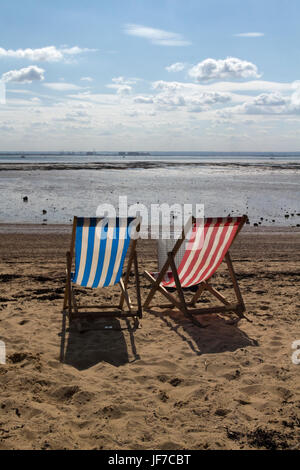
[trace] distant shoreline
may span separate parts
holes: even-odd
[[[191,162],[171,161],[169,162],[156,160],[158,161],[145,161],[115,162],[100,162],[72,163],[40,163],[16,163],[10,162],[0,163],[0,171],[34,171],[38,170],[43,171],[60,170],[115,170],[138,169],[144,169],[163,168],[183,166],[188,167],[227,167],[236,168],[245,167],[271,169],[285,169],[300,170],[300,163],[290,162],[285,164],[272,162],[265,163],[247,162]]]

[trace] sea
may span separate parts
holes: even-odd
[[[250,225],[265,226],[300,226],[300,152],[269,153],[187,152],[149,152],[123,155],[111,152],[78,152],[8,153],[0,152],[0,223],[41,224],[65,224],[70,222],[74,216],[95,216],[104,204],[110,204],[118,210],[120,199],[127,200],[128,205],[142,204],[150,211],[154,204],[188,205],[194,208],[202,206],[206,217],[233,216],[248,214]]]

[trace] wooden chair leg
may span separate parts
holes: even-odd
[[[134,259],[133,257],[135,275],[136,287],[136,291],[138,310],[138,314],[139,318],[142,318],[142,306],[140,290],[140,282],[138,266],[138,263],[137,254],[135,250],[134,255]]]
[[[123,299],[125,299],[127,305],[130,312],[132,312],[132,305],[131,300],[127,291],[127,287],[125,287],[123,279],[121,278],[119,283],[121,288],[122,294]]]
[[[195,306],[196,303],[199,298],[203,292],[206,288],[206,283],[201,283],[199,287],[196,292],[192,298],[192,299],[190,303],[193,306]]]
[[[71,257],[70,252],[67,252],[67,274],[68,294],[68,308],[69,320],[71,323],[72,319],[72,313],[73,315],[72,309],[72,305],[73,301],[72,296],[71,274]]]
[[[69,288],[68,283],[68,279],[66,279],[65,289],[64,292],[64,296],[63,307],[62,311],[64,312],[66,309],[68,305],[69,294],[68,290]]]
[[[229,251],[225,254],[225,259],[228,269],[233,285],[234,289],[238,302],[238,309],[237,307],[236,312],[241,318],[245,318],[248,319],[242,314],[245,310],[245,306],[240,290],[236,276],[231,259]]]
[[[153,277],[149,273],[145,271],[145,274],[153,279],[153,284],[151,289],[144,303],[144,307],[146,310],[149,306],[156,292],[156,291],[160,291],[160,284],[162,280],[170,265],[169,261],[169,257],[156,279],[152,278]]]
[[[140,291],[140,285],[138,267],[137,254],[135,248],[133,248],[130,254],[126,271],[125,278],[120,280],[121,294],[119,308],[122,309],[125,301],[131,313],[132,311],[132,303],[129,295],[127,289],[130,274],[133,263],[134,267],[134,271],[136,284],[137,303],[138,307],[137,315],[140,319],[142,316],[142,307]]]
[[[152,286],[148,295],[145,302],[144,303],[144,309],[147,309],[149,306],[158,288],[158,285],[156,285],[156,280],[155,282]]]
[[[172,303],[167,306],[164,305],[164,307],[171,308],[177,307],[180,311],[181,309],[181,305],[180,301],[174,298],[171,293],[168,292],[164,287],[160,285],[156,288],[156,280],[151,274],[146,271],[145,270],[144,275],[152,284],[152,289],[154,289],[154,294],[158,291],[160,293],[170,301]],[[144,303],[144,307],[145,309],[145,305]]]
[[[63,312],[65,311],[68,305],[69,294],[69,290],[68,273],[68,253],[67,251],[66,256],[66,279],[64,295],[63,308]]]
[[[127,268],[124,279],[124,287],[126,291],[128,283],[129,282],[129,278],[131,270],[133,259],[133,251],[131,251],[128,261]],[[119,306],[120,309],[124,308],[123,307],[124,302],[125,298],[123,291],[122,289],[122,291]]]
[[[60,362],[64,362],[65,352],[65,345],[66,327],[66,312],[67,311],[63,310],[62,321],[61,339],[60,350]]]
[[[207,282],[206,283],[206,289],[219,300],[225,305],[229,305],[230,303],[224,296],[213,287]]]
[[[182,307],[181,311],[185,314],[184,315],[192,321],[192,323],[201,328],[205,327],[197,320],[192,315],[187,308],[181,284],[178,276],[177,269],[174,259],[174,256],[171,251],[168,255],[169,260],[170,264],[173,274],[177,290],[180,300]]]

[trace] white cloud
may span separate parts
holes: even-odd
[[[138,80],[139,79],[133,78],[129,78],[127,79],[122,76],[118,77],[112,78],[112,82],[116,84],[125,85],[129,85],[136,84]]]
[[[257,66],[250,62],[229,56],[228,58],[219,60],[208,58],[189,69],[188,74],[196,81],[218,80],[223,79],[257,78],[261,75],[258,74]]]
[[[24,89],[10,89],[6,91],[10,92],[8,93],[24,94],[31,94],[32,96],[33,92],[32,91]]]
[[[23,68],[18,70],[14,70],[7,72],[2,75],[2,80],[5,82],[11,82],[30,83],[33,81],[39,81],[44,80],[44,69],[43,69],[33,65],[26,68]]]
[[[129,141],[137,148],[163,148],[184,149],[189,141],[189,148],[219,150],[224,149],[224,142],[233,137],[240,140],[243,150],[249,149],[245,135],[246,131],[256,147],[278,149],[296,147],[295,143],[300,144],[300,137],[296,134],[300,121],[300,82],[288,83],[269,82],[260,80],[239,81],[235,80],[197,83],[190,80],[149,82],[144,80],[116,75],[109,83],[109,87],[101,93],[94,93],[90,90],[88,81],[74,81],[69,84],[59,80],[44,89],[44,94],[31,93],[23,97],[18,93],[11,93],[5,107],[1,108],[1,123],[10,126],[9,121],[14,116],[13,125],[17,128],[12,137],[8,132],[3,132],[2,147],[16,148],[16,141],[20,148],[30,147],[33,139],[40,148],[46,148],[50,141],[52,148],[81,148],[87,140],[94,143],[90,147],[101,148],[121,148]],[[34,88],[12,83],[8,88],[25,89]],[[293,132],[296,137],[283,137],[288,132]],[[267,141],[262,132],[266,131],[271,138]],[[52,93],[51,88],[59,90]],[[233,147],[239,149],[238,144]],[[83,77],[83,72],[78,78]]]
[[[153,28],[135,24],[127,24],[125,27],[125,32],[126,34],[143,38],[148,39],[152,44],[166,46],[187,46],[191,44],[190,42],[185,40],[180,34],[158,29]]]
[[[258,32],[250,32],[246,33],[242,33],[236,34],[233,36],[240,37],[248,37],[252,38],[256,37],[260,37],[264,36],[264,33]]]
[[[299,87],[297,85],[298,82],[286,83],[257,80],[253,80],[245,82],[236,82],[226,81],[210,83],[187,83],[172,81],[172,82],[160,80],[152,83],[152,87],[155,89],[171,89],[175,90],[184,87],[194,88],[203,91],[209,91],[226,92],[237,93],[242,92],[246,93],[259,92],[291,92]]]
[[[152,88],[156,90],[175,91],[183,89],[188,87],[189,88],[195,88],[196,90],[197,85],[193,84],[186,83],[180,82],[171,82],[160,80],[152,83]]]
[[[161,80],[152,83],[152,87],[157,93],[152,96],[153,103],[170,110],[175,107],[185,106],[187,111],[200,113],[216,112],[218,116],[232,119],[233,116],[242,114],[255,115],[278,115],[282,114],[291,115],[291,114],[298,115],[300,112],[300,82],[284,83],[261,81],[258,80],[240,83],[236,82],[218,82],[206,85],[193,83],[179,82],[174,81],[170,82]],[[228,102],[231,106],[224,107]]]
[[[85,125],[86,124],[90,122],[89,116],[88,113],[80,111],[71,112],[67,113],[63,116],[59,117],[54,117],[53,120],[55,122],[63,122],[67,123],[72,122],[77,122]]]
[[[112,106],[116,105],[120,106],[120,99],[114,94],[103,93],[101,94],[92,93],[88,91],[83,91],[85,92],[79,92],[75,94],[71,94],[67,96],[72,99],[77,101],[77,105],[85,106],[87,105],[91,106],[91,104],[96,105],[100,104],[101,105],[112,105]],[[63,107],[64,103],[62,103]]]
[[[81,48],[77,46],[74,46],[70,48],[67,47],[61,48],[61,52],[64,54],[69,55],[77,55],[86,52],[96,52],[97,50],[98,49],[85,48]]]
[[[287,107],[289,100],[278,93],[264,93],[255,97],[249,102],[243,104],[238,109],[241,113],[250,114],[261,114],[284,113],[287,111]]]
[[[222,82],[207,84],[199,84],[203,89],[208,90],[213,90],[231,92],[246,92],[267,91],[265,92],[278,91],[282,92],[285,91],[292,91],[293,83],[284,83],[267,81],[259,80],[251,80],[253,81],[241,82]]]
[[[64,60],[66,56],[71,56],[80,54],[86,52],[93,52],[97,50],[95,49],[79,48],[78,46],[70,47],[57,48],[54,46],[48,46],[41,48],[33,49],[29,48],[16,50],[0,48],[0,58],[7,58],[24,59],[32,61],[58,62]]]
[[[296,81],[298,82],[294,82],[293,87],[295,90],[291,96],[291,108],[295,110],[300,111],[300,81]]]
[[[191,83],[175,82],[157,81],[152,84],[153,89],[160,91],[157,95],[153,97],[154,102],[160,105],[175,106],[192,106],[194,111],[197,110],[197,112],[208,109],[207,107],[231,101],[231,95],[227,93],[212,91],[207,91],[203,90],[201,85]]]
[[[284,96],[278,93],[264,93],[254,97],[250,100],[234,107],[223,109],[220,114],[231,116],[235,114],[260,115],[283,115],[300,114],[300,86],[291,96]]]
[[[109,84],[108,83],[107,88],[115,89],[118,95],[121,95],[130,94],[131,90],[132,92],[132,87],[128,85],[118,84]]]
[[[121,76],[119,77],[112,78],[112,80],[113,84],[109,84],[105,86],[108,88],[115,89],[118,95],[123,95],[130,94],[132,90],[132,86],[130,85],[136,84],[137,80],[138,79],[132,78],[127,79]]]
[[[58,91],[65,91],[80,90],[81,88],[81,87],[74,84],[61,82],[50,82],[48,83],[44,83],[44,86],[53,90]]]
[[[162,105],[163,104],[171,106],[192,106],[193,108],[197,107],[197,111],[207,109],[207,106],[212,106],[218,104],[224,103],[230,101],[230,96],[225,94],[214,92],[208,92],[204,93],[198,92],[190,93],[187,89],[186,92],[181,92],[180,94],[174,93],[161,93],[155,97],[155,103]]]
[[[175,94],[161,93],[155,97],[155,103],[161,105],[165,105],[169,106],[174,107],[186,106],[187,102],[186,101],[186,97],[181,94]]]
[[[253,103],[254,104],[258,106],[281,106],[286,104],[286,100],[283,96],[278,93],[264,93],[254,98]]]
[[[136,103],[143,104],[151,104],[153,103],[153,99],[152,97],[142,96],[137,96],[134,98],[134,102]]]
[[[186,64],[179,62],[178,62],[166,67],[166,70],[169,72],[179,72],[185,69],[186,65]]]

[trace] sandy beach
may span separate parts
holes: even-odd
[[[240,234],[231,251],[235,267],[251,323],[243,319],[235,326],[224,316],[213,315],[200,317],[206,328],[199,329],[178,313],[155,308],[145,313],[138,330],[124,320],[106,321],[114,329],[103,332],[103,320],[86,323],[81,335],[75,328],[67,328],[64,347],[64,363],[59,361],[62,345],[62,304],[65,274],[65,252],[69,246],[71,227],[47,226],[1,226],[0,248],[1,278],[0,311],[0,339],[6,342],[7,363],[0,366],[0,449],[300,449],[300,366],[292,363],[292,342],[300,338],[299,310],[300,248],[300,229],[249,229]],[[143,240],[139,245],[140,272],[155,268],[155,243]],[[119,292],[118,288],[95,291],[78,290],[80,300],[88,297],[114,303]],[[231,294],[230,284],[223,268],[215,276],[216,285],[229,299]],[[142,276],[141,285],[144,300],[150,285]],[[205,296],[205,304],[209,305],[210,297]]]

